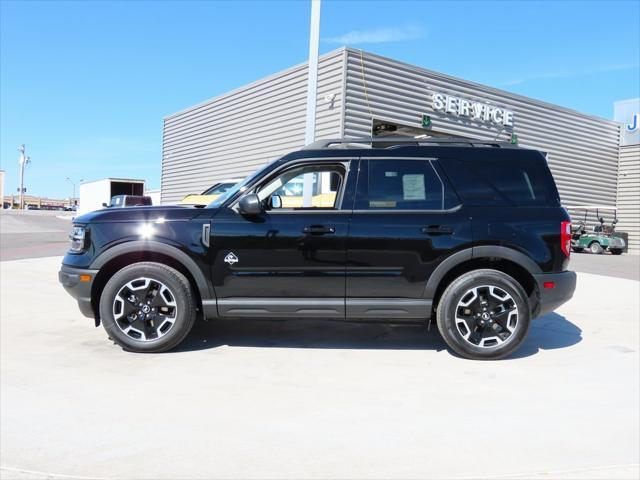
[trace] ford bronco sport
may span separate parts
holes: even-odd
[[[78,302],[81,312],[105,327],[109,337],[129,352],[162,352],[176,347],[190,331],[199,314],[202,318],[317,318],[347,321],[419,322],[426,326],[434,319],[445,342],[455,353],[470,359],[496,359],[512,353],[525,339],[532,319],[554,309],[573,297],[577,276],[568,270],[571,234],[570,223],[542,152],[500,143],[452,138],[428,139],[372,138],[319,141],[270,163],[224,193],[204,209],[170,206],[101,210],[75,218],[70,247],[58,276],[63,286]]]

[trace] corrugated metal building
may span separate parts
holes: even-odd
[[[619,123],[464,80],[351,48],[341,48],[320,57],[317,99],[316,138],[401,134],[454,135],[492,140],[508,141],[517,138],[519,145],[548,151],[548,160],[565,204],[595,204],[616,206],[621,127]],[[162,173],[162,203],[177,202],[190,193],[199,193],[217,181],[246,175],[265,163],[303,146],[304,140],[307,65],[302,64],[169,116],[164,119]]]
[[[630,251],[640,252],[640,124],[640,98],[615,102],[614,109],[614,119],[622,124],[620,145],[617,202],[619,223],[616,228],[620,231],[626,231],[629,235],[629,247]]]

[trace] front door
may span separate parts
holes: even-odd
[[[218,313],[224,317],[304,317],[344,318],[346,243],[348,224],[352,203],[345,196],[345,191],[355,180],[350,173],[350,160],[325,161],[307,161],[289,166],[276,172],[259,185],[246,193],[257,193],[264,206],[264,213],[254,216],[243,216],[233,205],[213,218],[210,247],[213,281],[218,301]]]
[[[394,319],[422,319],[428,317],[432,299],[425,297],[425,288],[430,275],[444,256],[471,241],[471,221],[459,207],[459,202],[435,159],[415,158],[370,158],[361,162],[357,191],[347,248],[346,305],[346,317],[351,318]]]

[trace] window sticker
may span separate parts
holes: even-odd
[[[406,201],[426,200],[425,185],[425,179],[423,174],[407,174],[402,176],[403,190],[403,199]]]
[[[394,171],[385,171],[385,177],[396,177],[398,176],[398,172]]]

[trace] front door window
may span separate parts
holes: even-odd
[[[340,198],[339,194],[344,182],[344,168],[340,165],[307,165],[288,170],[271,180],[257,192],[260,199],[264,201],[277,196],[279,200],[265,202],[270,208],[293,209],[337,209]]]

